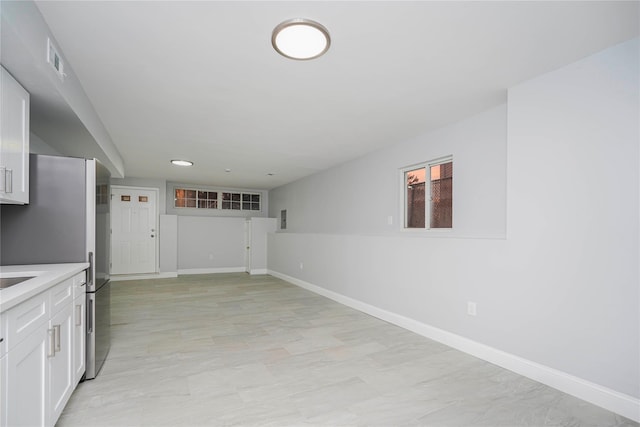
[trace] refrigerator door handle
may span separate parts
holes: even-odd
[[[93,307],[94,302],[93,299],[89,298],[88,300],[87,313],[87,332],[89,333],[93,333],[94,313],[94,305]]]
[[[10,169],[6,169],[5,186],[5,192],[8,193],[13,193],[13,180],[12,175],[13,171]]]
[[[88,289],[94,285],[93,277],[94,267],[94,256],[93,252],[89,252],[88,254],[88,258],[89,262],[90,265],[88,269],[87,285]]]

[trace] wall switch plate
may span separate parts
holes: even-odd
[[[388,225],[393,225],[393,216],[389,215],[391,216],[388,216],[387,221]]]
[[[300,262],[299,264],[299,268],[302,270],[304,266],[303,267],[303,262]]]
[[[467,314],[472,316],[476,316],[477,312],[476,302],[468,302],[467,305]]]

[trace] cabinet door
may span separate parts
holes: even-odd
[[[86,296],[84,292],[74,299],[74,332],[73,353],[74,385],[78,383],[84,374],[86,367]]]
[[[50,425],[54,425],[65,406],[74,388],[75,384],[73,381],[73,338],[74,334],[73,319],[73,304],[67,304],[65,308],[58,312],[50,321],[49,326],[54,332],[54,340],[55,356],[48,359],[49,367],[49,402],[51,410],[50,419]]]
[[[0,79],[0,112],[2,125],[0,129],[0,202],[7,203],[25,204],[29,202],[29,95],[20,84],[2,67]]]
[[[14,348],[9,351],[4,357],[6,370],[3,374],[2,379],[6,386],[6,392],[3,397],[3,413],[2,418],[3,426],[41,426],[48,425],[49,419],[47,395],[48,373],[48,355],[52,354],[52,339],[45,323]]]

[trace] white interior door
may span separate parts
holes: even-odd
[[[153,273],[157,272],[156,264],[157,226],[157,190],[122,187],[112,186],[112,213],[111,217],[112,241],[112,259],[111,274],[134,274]]]

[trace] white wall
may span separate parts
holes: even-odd
[[[159,255],[159,273],[173,273],[177,274],[178,268],[178,218],[174,215],[160,215],[159,222],[159,242],[160,246]]]
[[[275,218],[260,218],[254,217],[247,221],[247,226],[250,227],[250,247],[251,249],[249,274],[267,274],[267,235],[276,231],[277,226]]]
[[[173,187],[176,185],[189,187],[193,185],[168,182],[164,180],[127,177],[125,178],[111,178],[111,184],[124,186],[154,188],[159,190],[158,210],[159,220],[158,229],[160,246],[159,273],[164,274],[191,274],[230,271],[244,271],[245,261],[244,222],[247,216],[251,215],[262,224],[270,221],[265,217],[268,207],[268,193],[262,190],[254,190],[262,194],[262,211],[217,211],[208,216],[212,212],[202,209],[177,209],[173,207]],[[266,255],[260,255],[266,252],[266,247],[262,252],[258,251],[255,260],[258,264],[255,269],[266,272]],[[257,244],[266,246],[265,232],[261,228],[257,238],[264,238],[265,242]],[[218,188],[199,185],[194,186],[198,188]],[[244,189],[234,191],[253,191]],[[189,220],[183,217],[194,218]]]
[[[29,141],[29,145],[30,153],[34,154],[45,155],[62,156],[62,154],[52,147],[38,136],[32,132],[30,132]]]
[[[512,286],[501,293],[507,301],[525,301],[529,308],[521,316],[527,323],[527,336],[514,331],[507,337],[511,351],[625,393],[640,397],[640,332],[638,275],[639,161],[639,91],[638,40],[619,46],[509,90],[509,121],[508,240],[510,277],[517,281],[517,287]]]
[[[629,417],[640,418],[640,398],[639,239],[639,213],[638,43],[636,39],[510,89],[507,115],[502,107],[270,192],[271,215],[288,210],[288,231],[269,236],[268,266],[272,272],[400,323],[418,330]],[[454,232],[433,239],[430,235],[402,232],[395,226],[385,226],[387,214],[397,218],[400,190],[396,180],[398,167],[452,153],[454,160]],[[477,302],[478,314],[474,317],[465,314],[467,301]]]
[[[453,154],[454,170],[454,230],[448,236],[465,237],[504,237],[506,220],[506,106],[502,105],[459,123],[325,171],[273,190],[269,193],[270,217],[279,217],[281,210],[287,209],[287,233],[305,232],[378,235],[397,234],[402,222],[400,195],[398,190],[400,185],[400,168]],[[393,217],[393,225],[388,224],[388,216]]]
[[[202,217],[178,216],[178,274],[189,274],[232,271],[245,271],[245,218]]]

